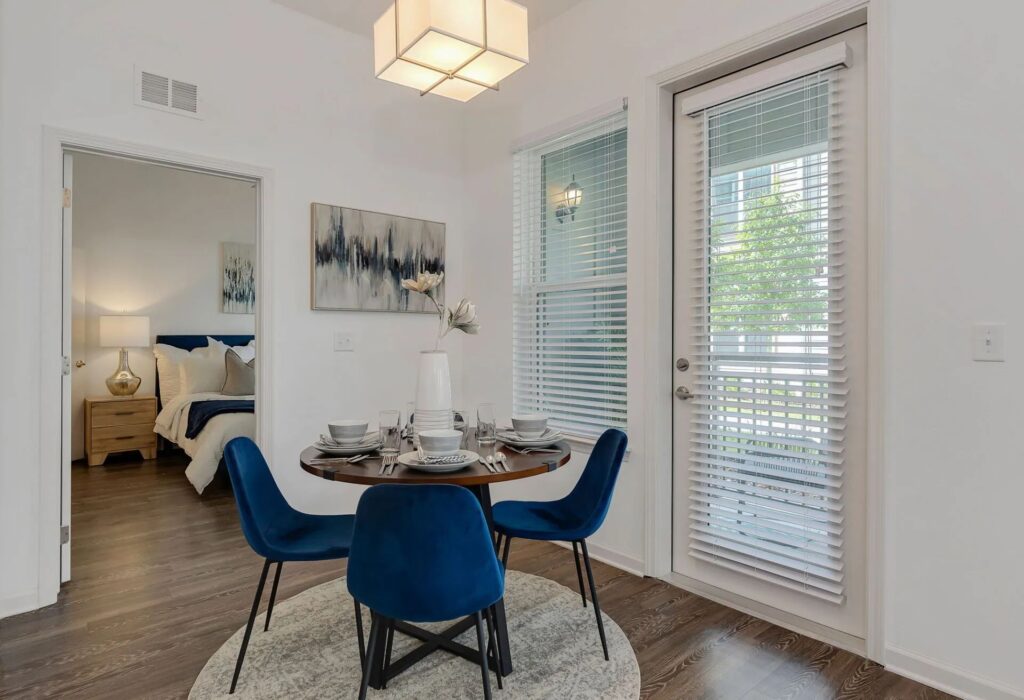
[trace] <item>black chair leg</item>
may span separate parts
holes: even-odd
[[[507,569],[507,564],[509,556],[512,537],[507,535],[504,540],[504,551],[502,557],[502,562],[503,568]]]
[[[281,574],[283,562],[278,562],[272,586],[268,608],[265,623],[264,631],[268,631],[278,588],[279,581]]]
[[[489,678],[489,673],[487,657],[487,645],[484,639],[483,621],[481,612],[479,610],[475,615],[477,635],[478,647],[480,655],[480,662],[484,693],[485,700],[491,700],[491,690]]]
[[[365,664],[366,649],[364,645],[364,639],[363,624],[361,606],[358,600],[353,599],[354,603],[354,610],[357,635],[357,640],[359,648],[360,665],[361,669]]]
[[[386,631],[385,652],[381,669],[382,689],[387,689],[387,670],[390,666],[391,660],[394,631],[394,620],[388,620]]]
[[[359,700],[366,700],[371,671],[377,655],[378,647],[377,643],[380,632],[381,622],[381,618],[371,611],[371,625],[365,662],[363,666],[363,671],[359,696]]]
[[[243,638],[232,679],[229,694],[233,694],[235,690],[242,666],[255,619],[257,615],[264,588],[271,563],[270,559],[266,559],[264,564]]]
[[[500,554],[502,545],[503,535],[500,533],[498,533],[495,540],[495,549],[496,553]]]
[[[585,565],[591,594],[591,598],[595,611],[597,622],[605,659],[609,661],[609,656],[607,643],[600,609],[597,594],[596,587],[587,547],[585,540],[580,540]]]
[[[493,606],[486,609],[486,619],[488,638],[488,642],[487,659],[493,661],[499,690],[503,689],[503,679],[499,665],[495,631],[496,623],[493,618],[494,613]]]
[[[582,600],[583,606],[587,608],[587,602],[584,585],[578,547],[578,543],[575,541],[572,542],[576,569],[578,579],[579,589]]]

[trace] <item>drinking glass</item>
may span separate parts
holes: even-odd
[[[494,411],[493,404],[489,403],[479,404],[477,412],[477,424],[476,431],[477,443],[481,445],[490,445],[495,443],[496,439],[496,422]]]
[[[414,431],[413,420],[414,422],[415,402],[411,401],[406,404],[406,423],[404,429],[406,436],[410,439],[412,439]]]
[[[401,435],[400,416],[400,412],[396,410],[384,410],[379,413],[379,431],[382,444],[380,450],[381,454],[391,455],[399,453]]]

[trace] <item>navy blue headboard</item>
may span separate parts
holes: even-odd
[[[194,349],[208,346],[207,335],[157,335],[154,343],[168,345],[190,351]],[[230,346],[241,346],[246,345],[254,339],[254,335],[214,335],[209,336]],[[156,386],[156,395],[161,406],[159,375],[157,371]]]

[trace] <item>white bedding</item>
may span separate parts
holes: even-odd
[[[179,394],[163,407],[156,419],[155,432],[181,447],[192,459],[186,470],[186,476],[200,495],[213,479],[222,456],[224,447],[231,439],[241,436],[255,438],[255,415],[251,413],[232,413],[213,416],[195,440],[186,438],[189,411],[193,402],[205,400],[236,400],[253,399],[253,396],[229,396],[216,393]]]

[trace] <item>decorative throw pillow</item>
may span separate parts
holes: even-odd
[[[225,355],[225,364],[226,378],[220,393],[225,395],[238,396],[255,395],[255,356],[246,363],[234,348],[227,351]]]
[[[225,369],[223,357],[217,351],[211,352],[206,348],[198,348],[183,359],[180,365],[180,391],[185,394],[208,393],[218,393],[225,381]]]

